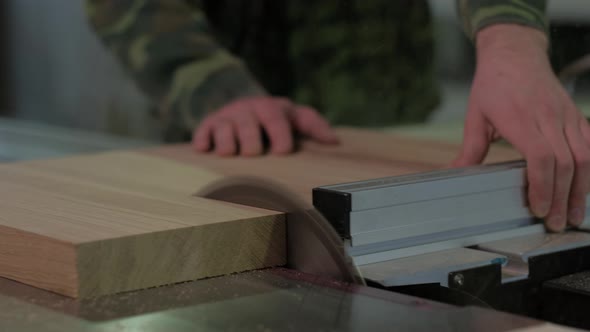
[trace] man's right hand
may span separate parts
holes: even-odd
[[[216,154],[222,156],[229,156],[239,154],[243,156],[254,156],[264,153],[262,130],[265,131],[270,141],[270,152],[274,154],[286,154],[292,152],[295,147],[293,134],[297,132],[318,142],[328,144],[338,144],[338,138],[328,122],[315,110],[309,107],[294,104],[287,99],[272,97],[251,97],[237,100],[208,115],[195,130],[193,137],[193,144],[197,151],[206,152],[213,149]]]

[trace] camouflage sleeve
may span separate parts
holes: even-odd
[[[189,5],[185,0],[87,0],[86,5],[87,14],[92,25],[103,42],[133,75],[141,89],[158,103],[161,117],[165,130],[165,140],[176,141],[189,138],[193,128],[205,114],[231,101],[241,97],[267,94],[251,75],[243,62],[221,47],[214,39],[204,13],[198,5]]]
[[[499,23],[513,23],[528,26],[539,29],[547,33],[548,31],[548,21],[545,13],[547,4],[547,0],[456,0],[458,12],[463,24],[464,29],[468,36],[473,39],[478,31],[487,26]]]

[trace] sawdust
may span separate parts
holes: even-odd
[[[590,271],[585,271],[583,272],[577,273],[558,278],[547,283],[548,286],[563,288],[574,290],[578,292],[582,292],[590,294]]]

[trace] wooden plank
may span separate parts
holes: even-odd
[[[14,165],[0,167],[0,208],[3,212],[0,218],[0,275],[32,285],[74,297],[86,297],[113,293],[285,264],[285,234],[284,217],[281,213],[181,195],[171,196],[168,200],[103,188],[97,185],[57,179]]]
[[[253,158],[223,158],[208,154],[196,154],[188,143],[142,150],[144,153],[177,161],[203,169],[214,170],[217,174],[230,175],[246,175],[259,176],[280,182],[311,202],[311,189],[320,186],[428,171],[448,167],[459,151],[460,145],[401,137],[392,134],[359,129],[341,128],[337,130],[342,143],[338,146],[327,146],[307,141],[303,142],[300,152],[286,156],[265,156]],[[520,154],[508,147],[492,145],[486,163],[520,159]]]
[[[302,152],[287,156],[266,156],[254,158],[226,158],[194,153],[189,145],[177,145],[132,152],[113,152],[49,160],[23,162],[0,166],[0,207],[3,212],[0,218],[0,275],[71,296],[92,296],[283,264],[285,259],[285,228],[282,214],[193,197],[196,192],[211,182],[228,175],[254,175],[277,181],[311,201],[311,189],[316,186],[424,171],[444,167],[452,160],[458,150],[458,145],[399,138],[392,135],[360,130],[339,129],[342,145],[330,148],[305,141]],[[515,159],[519,156],[509,149],[499,149],[490,160]]]
[[[232,158],[220,157],[210,154],[196,154],[189,144],[171,145],[128,152],[110,152],[91,155],[19,163],[23,167],[28,167],[62,178],[73,178],[82,181],[133,192],[167,197],[171,194],[191,195],[214,180],[231,175],[247,175],[264,177],[281,183],[311,202],[311,188],[319,186],[427,171],[447,167],[457,153],[459,145],[404,138],[390,134],[356,129],[340,128],[338,132],[341,139],[340,146],[326,146],[304,141],[301,151],[295,154],[284,156],[267,155],[253,158]],[[518,159],[520,155],[510,148],[494,146],[485,162],[492,162]]]
[[[122,152],[109,152],[45,160],[37,160],[18,163],[18,167],[28,169],[31,173],[44,174],[51,177],[88,184],[97,185],[101,187],[166,199],[180,195],[189,196],[194,194],[205,185],[222,177],[214,171],[148,155],[144,153],[126,151]]]

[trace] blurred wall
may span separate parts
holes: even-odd
[[[18,118],[79,128],[90,129],[143,138],[158,137],[157,125],[148,113],[153,107],[125,74],[112,56],[104,49],[88,26],[84,14],[82,0],[2,0],[3,14],[10,18],[10,38],[7,46],[11,60],[10,69],[7,73],[10,79],[9,89],[13,104],[10,108]],[[440,77],[450,101],[457,100],[460,104],[446,104],[446,110],[462,112],[472,68],[470,55],[473,49],[466,39],[456,18],[454,0],[430,0],[436,20],[437,32],[437,61]],[[550,4],[550,14],[553,21],[575,24],[579,21],[590,25],[590,7],[587,0],[552,0]]]
[[[147,115],[151,106],[121,69],[116,61],[102,46],[88,26],[83,11],[83,1],[79,0],[3,0],[7,11],[11,18],[11,38],[10,49],[12,65],[10,73],[14,94],[14,110],[17,117],[30,120],[72,127],[90,129],[137,137],[154,137],[157,133],[152,119]]]
[[[8,14],[6,8],[6,3],[0,1],[0,115],[9,115],[12,108],[10,96],[11,97],[8,72],[9,65],[8,61],[9,57],[7,53],[8,51],[9,39],[8,41],[9,32],[8,27],[9,29]]]

